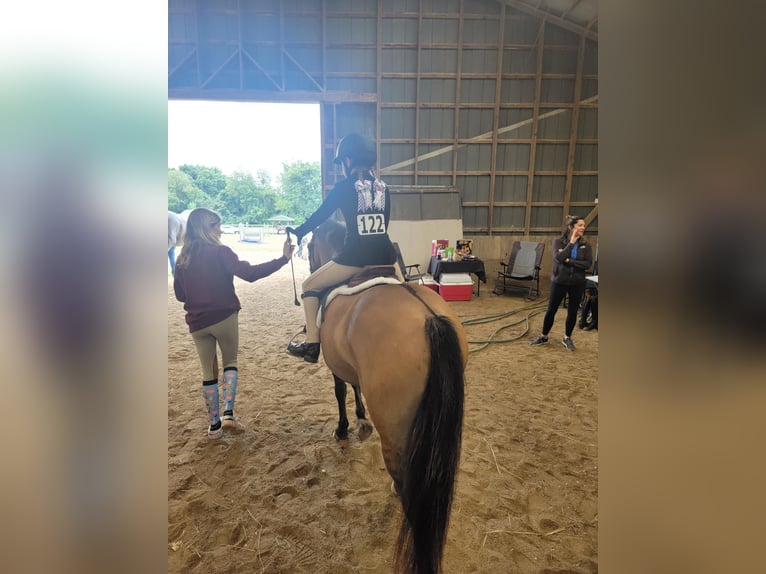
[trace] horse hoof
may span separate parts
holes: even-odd
[[[345,431],[341,433],[337,429],[333,431],[333,436],[337,441],[344,440],[348,438],[348,433],[349,432]]]
[[[358,429],[358,433],[360,440],[364,440],[368,438],[372,434],[373,428],[371,424],[368,420],[364,419],[359,419],[357,422]]]

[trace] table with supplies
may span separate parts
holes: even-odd
[[[477,276],[477,296],[479,295],[481,282],[487,283],[487,279],[483,261],[477,258],[465,258],[459,261],[451,261],[432,256],[429,265],[429,272],[438,283],[442,274],[466,273],[470,273]]]

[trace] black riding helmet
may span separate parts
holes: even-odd
[[[338,144],[333,162],[340,165],[343,161],[343,157],[351,157],[351,167],[361,167],[368,168],[373,166],[376,162],[377,157],[374,144],[359,134],[355,133],[351,133],[342,138]]]

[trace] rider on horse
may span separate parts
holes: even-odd
[[[302,284],[304,308],[306,323],[306,341],[299,344],[291,342],[286,351],[295,356],[303,357],[306,362],[317,363],[320,350],[317,316],[319,308],[319,295],[323,290],[346,281],[364,267],[370,265],[392,265],[396,260],[396,254],[388,234],[390,210],[390,196],[386,184],[375,176],[373,169],[377,159],[373,144],[358,134],[352,133],[340,139],[333,162],[341,165],[345,179],[339,181],[329,193],[320,207],[297,229],[287,228],[288,233],[296,234],[298,244],[304,236],[330,217],[337,209],[342,212],[347,228],[344,246],[334,258],[310,275]]]

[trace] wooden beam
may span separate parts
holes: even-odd
[[[492,140],[490,167],[490,178],[489,195],[488,218],[487,225],[489,229],[489,233],[491,236],[494,220],[494,199],[496,184],[496,174],[499,124],[500,106],[502,82],[503,58],[504,51],[503,46],[504,41],[505,19],[506,8],[503,4],[501,7],[501,15],[498,34],[495,88],[493,117]]]
[[[598,213],[598,205],[597,203],[587,215],[584,220],[585,220],[586,227],[587,226],[591,224],[593,220],[597,217]]]
[[[537,40],[538,42],[536,68],[535,98],[532,121],[532,130],[530,148],[526,202],[528,206],[525,212],[524,232],[528,233],[531,226],[531,215],[533,199],[534,182],[534,178],[536,166],[536,159],[537,137],[539,126],[539,108],[541,97],[542,74],[544,50],[545,21],[541,19]]]
[[[573,182],[574,160],[576,153],[577,137],[579,117],[579,106],[575,106],[572,112],[571,118],[569,140],[569,145],[567,161],[564,202],[564,215],[569,214],[569,206],[571,199],[571,195]],[[584,62],[585,44],[586,40],[584,36],[580,36],[580,41],[577,62],[577,75],[575,85],[574,102],[579,101],[581,95],[582,79],[582,75]]]

